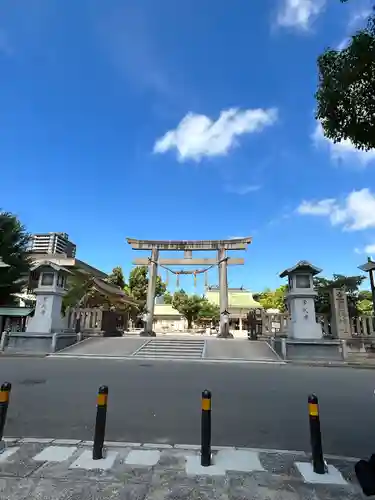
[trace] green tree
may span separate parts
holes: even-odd
[[[263,307],[265,309],[277,309],[281,312],[285,312],[285,295],[287,291],[288,285],[282,285],[273,291],[270,289],[266,289],[265,291],[258,294],[254,297]]]
[[[217,323],[219,321],[220,317],[220,307],[217,305],[210,302],[205,298],[201,299],[201,304],[197,319],[199,320],[204,319],[210,319],[213,323]]]
[[[122,289],[124,289],[125,285],[125,279],[124,277],[122,268],[119,266],[117,266],[113,268],[112,272],[108,275],[107,280],[110,283],[121,288]]]
[[[331,309],[331,299],[330,295],[333,288],[340,288],[345,287],[348,303],[349,315],[352,317],[358,315],[357,305],[359,298],[359,287],[366,278],[365,276],[346,276],[338,274],[333,274],[333,278],[329,279],[322,277],[314,277],[314,287],[318,294],[316,301],[316,313],[330,313]]]
[[[357,307],[359,315],[367,315],[365,316],[373,315],[373,308],[372,295],[370,291],[360,291],[358,295],[358,298]]]
[[[132,297],[138,301],[139,301],[140,305],[139,307],[140,311],[144,311],[146,306],[147,297],[148,281],[148,277],[147,275],[148,271],[147,267],[143,266],[137,266],[131,270],[128,281],[124,288],[125,292]],[[161,279],[159,275],[156,281],[155,297],[161,296],[165,293],[166,289],[166,285]]]
[[[163,299],[164,297],[164,304],[172,304],[173,298],[172,294],[168,291],[167,290],[164,294]]]
[[[9,264],[9,267],[0,267],[0,306],[9,305],[13,304],[14,300],[12,294],[20,292],[26,281],[30,266],[27,249],[30,237],[25,228],[14,214],[7,212],[0,212],[0,256],[5,264]]]
[[[94,285],[91,277],[88,278],[77,273],[69,278],[67,288],[67,292],[63,299],[62,309],[64,313],[67,307],[85,307],[89,308],[98,307],[107,307],[109,308],[115,305],[108,296],[104,295],[97,290]]]
[[[203,298],[197,295],[189,295],[183,290],[179,290],[174,293],[173,297],[172,306],[176,309],[185,317],[188,322],[188,329],[192,328],[192,323],[198,319],[202,306]]]
[[[318,89],[316,93],[317,107],[316,117],[322,125],[325,136],[335,142],[349,139],[358,149],[368,150],[375,147],[375,15],[373,14],[368,18],[367,25],[352,36],[348,46],[341,50],[327,49],[317,60],[319,77]],[[348,0],[340,0],[344,3]]]

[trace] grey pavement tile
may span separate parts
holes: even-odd
[[[187,451],[173,449],[174,450],[163,450],[159,460],[155,467],[156,468],[168,469],[185,470],[186,458],[188,456],[192,456],[196,454],[193,450],[185,450]]]
[[[304,500],[358,500],[362,498],[365,498],[360,489],[359,486],[353,485],[344,486],[330,485],[320,485],[316,484],[312,486],[305,483],[294,484],[296,492],[298,492],[300,498]]]
[[[66,461],[60,462],[45,462],[41,464],[39,463],[40,467],[33,472],[29,477],[47,478],[66,479],[72,476],[74,477],[70,472],[69,466],[81,455],[84,450],[83,448],[78,448]],[[78,473],[76,477],[81,477]]]
[[[300,483],[302,479],[295,479],[291,477],[273,474],[266,472],[259,472],[242,473],[230,472],[227,473],[230,490],[240,489],[243,488],[247,490],[251,490],[260,487],[270,488],[274,490],[285,489],[294,492],[294,483]]]
[[[356,479],[355,471],[354,467],[356,462],[352,462],[338,459],[329,459],[328,463],[333,465],[338,469],[339,469],[344,479],[350,483],[358,484],[357,477]]]
[[[12,454],[6,461],[0,463],[0,476],[4,476],[27,477],[39,468],[41,464],[33,460],[32,458],[43,450],[45,446],[44,444],[32,443],[28,443],[20,446],[16,453]]]
[[[178,484],[174,483],[166,487],[160,487],[152,485],[146,496],[146,500],[219,500],[229,500],[227,493],[222,489],[215,489],[204,487],[193,483],[189,485],[185,484]]]
[[[133,484],[127,485],[116,483],[86,482],[81,482],[61,481],[46,479],[42,479],[37,483],[31,496],[29,496],[30,500],[144,500],[148,489],[147,485]]]
[[[237,488],[229,491],[229,500],[319,500],[313,497],[308,498],[301,498],[297,492],[293,492],[286,490],[275,490],[271,488],[265,487],[256,487],[250,490],[245,488]]]
[[[164,470],[155,468],[152,478],[152,485],[157,486],[162,489],[165,488],[180,484],[180,485],[201,487],[215,489],[226,489],[228,485],[228,480],[226,476],[187,476],[185,471],[168,469]]]
[[[133,483],[138,484],[150,484],[151,482],[153,473],[152,468],[133,468],[129,466],[124,466],[122,467],[118,467],[114,474],[115,480],[125,484]]]
[[[30,498],[30,494],[34,487],[34,483],[31,479],[27,479],[13,478],[7,477],[9,478],[0,478],[0,498],[3,499],[22,500]]]
[[[259,457],[262,464],[267,471],[273,474],[284,475],[300,479],[301,475],[295,466],[295,462],[301,459],[300,455],[287,454],[277,453],[259,453]]]
[[[285,476],[279,476],[268,473],[256,472],[258,473],[241,474],[229,473],[229,499],[232,500],[320,500],[317,496],[312,487],[304,488],[302,486],[306,486],[299,480]],[[301,491],[297,488],[300,486],[302,487]]]

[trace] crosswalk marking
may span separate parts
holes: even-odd
[[[78,448],[74,446],[49,446],[36,455],[32,460],[37,461],[62,462],[69,459],[74,453]]]

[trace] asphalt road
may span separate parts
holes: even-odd
[[[212,426],[212,444],[309,451],[307,396],[310,392],[317,392],[320,402],[324,448],[326,453],[360,457],[375,453],[375,371],[346,368],[316,368],[262,364],[249,364],[129,361],[70,359],[1,358],[0,363],[0,381],[10,381],[13,385],[5,435],[10,436],[92,439],[97,389],[102,383],[109,386],[109,403],[106,439],[137,442],[197,444],[200,438],[200,397],[202,389],[209,388],[213,395]]]

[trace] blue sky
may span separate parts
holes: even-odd
[[[375,252],[375,152],[357,152],[349,142],[334,145],[324,139],[314,119],[314,95],[317,79],[316,58],[326,46],[341,47],[349,34],[364,23],[371,1],[353,0],[344,6],[337,0],[115,0],[0,0],[0,128],[1,208],[16,212],[31,232],[65,231],[78,246],[78,257],[108,272],[117,264],[129,271],[134,254],[124,240],[128,236],[143,239],[219,239],[238,236],[253,236],[253,243],[244,255],[247,265],[230,269],[229,286],[246,286],[255,291],[282,284],[277,274],[304,258],[323,269],[324,275],[335,273],[354,274],[367,255]],[[183,287],[192,291],[192,278],[184,278]],[[210,272],[210,283],[215,283],[217,274]]]

